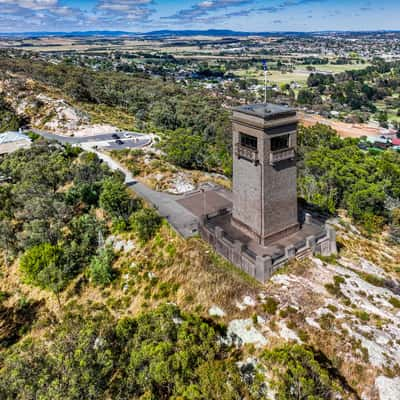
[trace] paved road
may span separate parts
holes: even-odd
[[[175,229],[177,231],[183,236],[187,238],[197,234],[198,218],[192,214],[185,208],[176,201],[180,199],[184,196],[171,195],[167,193],[155,191],[135,179],[131,172],[107,155],[92,148],[90,144],[86,143],[79,144],[84,150],[96,153],[100,159],[107,163],[112,170],[121,170],[125,175],[125,184],[139,196],[143,198],[154,206],[158,211],[160,215],[166,218]]]

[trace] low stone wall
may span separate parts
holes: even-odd
[[[288,261],[295,258],[300,259],[311,256],[313,254],[320,254],[324,256],[328,256],[337,253],[336,242],[336,231],[331,227],[326,225],[324,233],[317,237],[311,236],[305,240],[290,246],[286,247],[284,252],[273,257],[269,256],[262,257],[255,254],[241,242],[231,238],[219,226],[213,227],[207,223],[207,220],[203,220],[199,225],[199,232],[202,238],[210,244],[218,253],[248,274],[262,283],[266,282],[272,275],[277,270],[281,267]]]

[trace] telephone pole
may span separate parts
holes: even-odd
[[[267,101],[267,71],[268,73],[267,61],[265,60],[263,60],[262,65],[263,63],[264,75],[264,103],[268,102]]]

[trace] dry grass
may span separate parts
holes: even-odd
[[[80,103],[73,104],[78,108],[88,113],[92,124],[109,124],[118,128],[125,130],[131,131],[135,129],[136,125],[135,118],[130,114],[128,112],[117,107],[113,107],[102,104]]]
[[[363,258],[381,267],[389,274],[399,278],[400,274],[399,266],[400,264],[400,246],[396,244],[389,242],[387,234],[384,232],[380,234],[375,234],[369,237],[357,233],[348,218],[342,215],[342,220],[341,224],[336,225],[337,231],[337,237],[338,243],[341,248],[341,254],[347,258],[354,259]]]
[[[259,290],[260,285],[214,253],[212,249],[202,241],[196,238],[185,240],[178,236],[166,223],[161,229],[159,234],[151,241],[131,254],[122,256],[118,262],[118,266],[122,277],[129,274],[129,292],[134,294],[128,307],[129,313],[135,313],[143,306],[152,307],[161,302],[171,301],[188,311],[195,311],[206,316],[210,307],[214,305],[221,307],[231,316],[239,311],[235,306],[235,300],[240,301],[244,295],[256,295]]]
[[[144,183],[154,190],[161,191],[169,191],[173,185],[178,175],[183,176],[187,182],[196,187],[204,183],[210,182],[231,190],[231,180],[220,174],[215,174],[197,170],[189,170],[175,166],[164,160],[162,156],[153,152],[149,153],[139,152],[136,150],[131,151],[123,150],[121,151],[114,151],[108,154],[114,158],[133,173]]]

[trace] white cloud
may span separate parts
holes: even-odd
[[[156,10],[152,8],[153,0],[100,0],[95,8],[95,19],[100,23],[104,25],[113,25],[121,23],[125,25],[135,22],[140,21],[144,23],[149,22],[149,18]]]
[[[85,19],[85,14],[79,9],[66,6],[60,4],[59,0],[0,0],[0,26],[3,31],[7,31],[24,30],[22,31],[43,29],[43,27],[53,29],[68,28],[66,26],[79,25],[80,21]]]

